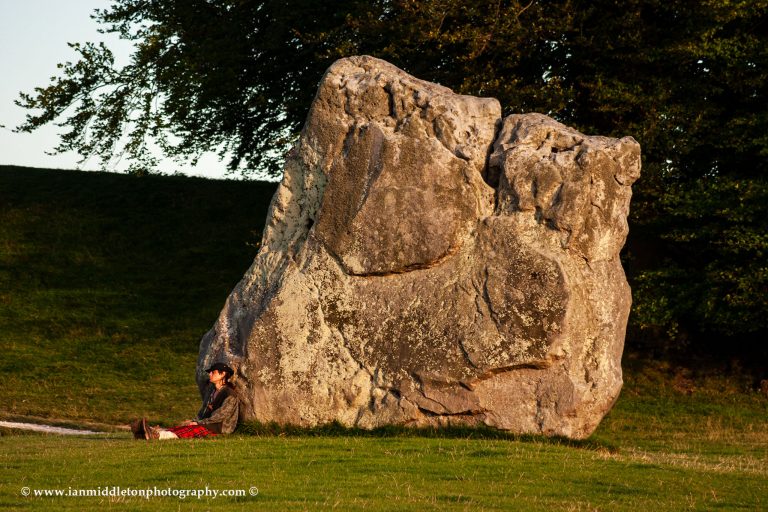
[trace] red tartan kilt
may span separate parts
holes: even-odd
[[[172,427],[167,429],[175,434],[179,438],[199,438],[212,436],[216,436],[217,434],[209,430],[204,425],[183,425],[181,426]]]

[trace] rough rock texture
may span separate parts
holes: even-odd
[[[336,420],[349,426],[485,424],[517,432],[584,437],[592,432],[618,396],[622,382],[620,361],[631,297],[618,254],[626,238],[631,186],[640,172],[639,146],[634,140],[586,136],[539,114],[513,115],[501,121],[498,101],[458,95],[443,87],[414,78],[385,62],[365,56],[336,61],[323,78],[298,144],[288,156],[284,178],[273,199],[261,249],[248,272],[229,297],[216,325],[201,341],[198,375],[213,361],[228,361],[237,367],[245,418],[310,426]]]

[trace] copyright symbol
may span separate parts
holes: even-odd
[[[253,486],[249,488],[249,494],[252,496],[257,496],[259,492],[258,488],[254,486]]]
[[[21,494],[24,496],[29,496],[30,494],[30,488],[28,487],[22,487],[21,490]]]

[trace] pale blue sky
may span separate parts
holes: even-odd
[[[96,160],[78,166],[78,155],[73,153],[53,156],[45,155],[57,144],[59,128],[52,126],[46,126],[31,134],[17,134],[10,131],[23,121],[26,111],[13,103],[20,91],[30,92],[37,86],[47,85],[50,77],[56,74],[57,63],[76,59],[76,54],[67,46],[67,42],[105,41],[116,54],[116,58],[126,60],[131,48],[124,42],[97,32],[99,25],[89,17],[95,9],[108,7],[112,3],[107,0],[0,0],[0,104],[0,140],[0,164],[50,168],[95,170],[99,165]],[[185,167],[173,162],[164,162],[162,170],[166,172],[181,171],[187,174],[222,178],[226,163],[218,161],[216,155],[207,155],[193,168]],[[115,170],[125,168],[124,163]]]

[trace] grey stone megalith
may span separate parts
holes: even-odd
[[[640,147],[634,139],[584,135],[541,114],[510,115],[502,120],[498,100],[453,94],[450,89],[415,78],[383,60],[362,56],[337,60],[323,77],[297,145],[287,155],[284,176],[272,200],[260,250],[199,347],[198,382],[205,382],[204,368],[219,360],[235,365],[243,403],[243,419],[306,426],[334,422],[368,429],[391,424],[413,426],[486,425],[515,432],[584,438],[591,434],[618,397],[622,384],[621,356],[632,296],[618,256],[628,233],[627,217],[633,183],[640,175]]]

